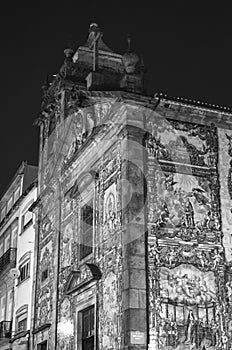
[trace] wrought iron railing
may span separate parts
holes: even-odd
[[[11,268],[16,266],[16,248],[9,248],[0,258],[0,273],[4,271],[2,270],[6,270],[4,269],[9,266]]]
[[[11,336],[12,322],[10,321],[1,321],[0,324],[0,339],[3,338],[11,338]]]

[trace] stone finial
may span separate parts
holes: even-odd
[[[49,87],[50,86],[49,77],[47,74],[46,76],[43,83],[41,87],[43,91],[46,91]]]
[[[131,52],[131,36],[129,33],[127,36],[127,43],[128,45],[127,52]]]
[[[141,55],[140,61],[140,65],[139,70],[141,75],[144,75],[146,72],[146,68],[144,62],[143,56]]]
[[[126,73],[131,74],[135,73],[136,69],[136,65],[138,64],[139,60],[139,56],[135,53],[131,51],[131,39],[130,35],[128,35],[127,40],[128,46],[127,51],[122,57],[122,62],[124,66]]]
[[[100,29],[97,23],[91,23],[89,29],[89,33],[94,32],[100,32]]]
[[[66,58],[71,58],[73,56],[74,52],[75,51],[71,48],[67,48],[64,50],[64,54]]]

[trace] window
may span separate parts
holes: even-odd
[[[17,246],[17,240],[18,226],[18,222],[14,222],[14,223],[11,228],[11,246],[12,248],[16,248]]]
[[[17,315],[16,322],[16,332],[20,332],[28,330],[27,329],[27,313],[24,313],[22,314],[18,316]]]
[[[14,203],[19,199],[20,195],[20,187],[19,187],[15,190],[14,197]]]
[[[22,263],[19,267],[20,275],[18,281],[18,283],[20,283],[29,277],[30,273],[30,260],[25,261],[23,264]]]
[[[16,219],[6,230],[1,236],[0,241],[0,257],[11,248],[16,248],[17,246],[17,236],[18,224],[18,220]]]
[[[5,320],[5,316],[6,300],[6,295],[5,295],[1,297],[0,300],[0,322],[4,320]]]
[[[11,196],[7,202],[7,214],[9,212],[13,204],[13,196]]]
[[[39,344],[38,343],[37,349],[40,350],[47,350],[47,341],[45,341],[43,342]]]
[[[90,200],[90,201],[81,208],[81,216],[80,235],[80,260],[92,253],[93,237],[93,199]]]
[[[4,245],[4,252],[5,252],[10,248],[11,240],[11,228],[7,229],[7,230],[5,234]]]
[[[91,307],[81,312],[82,316],[82,350],[93,350],[94,348],[94,306],[91,306]]]
[[[28,306],[29,305],[25,304],[18,309],[17,309],[16,313],[15,332],[17,333],[22,332],[27,330],[27,326],[28,312]]]
[[[13,290],[9,290],[7,294],[7,301],[6,310],[7,308],[6,313],[6,321],[10,321],[12,317],[13,301]]]
[[[1,210],[1,218],[0,219],[1,221],[5,218],[6,214],[6,206],[4,206]]]
[[[32,224],[32,214],[33,216],[32,212],[28,211],[27,210],[23,216],[22,215],[21,231],[23,232],[26,228]]]

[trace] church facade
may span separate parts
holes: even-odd
[[[53,81],[44,85],[44,93],[41,111],[36,123],[40,127],[39,184],[39,197],[33,209],[36,216],[36,228],[33,307],[31,347],[37,349],[148,349],[203,349],[231,349],[232,339],[232,276],[231,271],[232,251],[231,227],[232,221],[232,136],[231,123],[232,109],[179,98],[173,98],[159,94],[147,96],[144,89],[144,66],[140,58],[130,50],[130,40],[128,46],[128,52],[123,55],[116,54],[103,43],[101,31],[96,24],[91,24],[87,43],[76,50],[66,49],[64,63]]]

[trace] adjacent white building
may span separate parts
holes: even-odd
[[[20,166],[4,194],[0,200],[0,350],[13,349],[28,349],[30,331],[30,325],[32,286],[32,282],[34,250],[34,221],[33,214],[28,210],[37,197],[37,167],[23,162]]]

